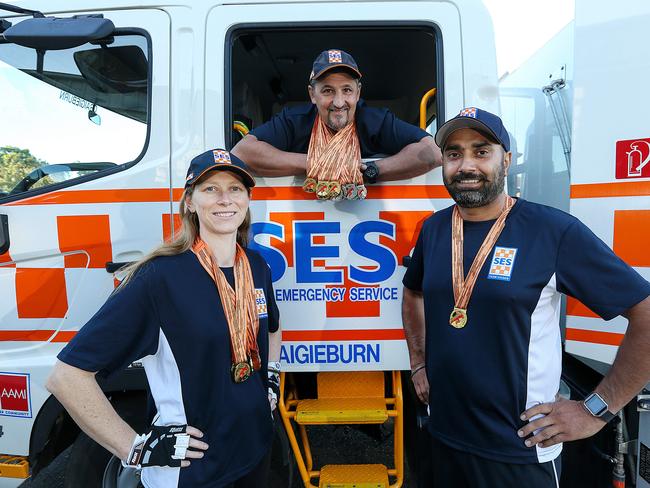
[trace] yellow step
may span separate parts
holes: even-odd
[[[305,425],[340,424],[346,424],[385,423],[388,417],[385,400],[381,398],[325,398],[323,399],[314,399],[300,400],[297,405],[295,419],[297,423]]]
[[[384,373],[380,371],[370,372],[322,372],[317,374],[317,382],[318,398],[299,400],[296,409],[296,422],[300,424],[337,424],[354,423],[358,424],[369,423],[384,423],[388,418],[388,413],[384,396]]]
[[[379,464],[368,464],[364,465],[326,465],[320,470],[319,488],[388,488],[389,484],[387,467]]]
[[[26,457],[18,456],[0,455],[0,477],[11,478],[17,478],[24,479],[29,477],[29,464]]]

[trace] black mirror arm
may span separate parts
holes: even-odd
[[[9,4],[4,3],[0,3],[0,10],[3,10],[11,12],[20,14],[31,15],[35,18],[45,18],[44,14],[39,11],[34,10],[26,9],[16,6]]]

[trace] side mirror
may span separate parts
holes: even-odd
[[[42,50],[56,50],[67,49],[80,46],[88,42],[106,38],[110,36],[115,29],[113,22],[98,15],[82,15],[69,18],[45,17],[38,17],[24,20],[7,28],[2,35],[6,40],[21,46]]]

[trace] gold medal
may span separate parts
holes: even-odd
[[[458,329],[462,328],[466,325],[468,318],[467,314],[467,310],[456,307],[455,306],[452,312],[451,311],[449,322],[451,326]]]
[[[463,264],[463,220],[457,206],[454,207],[452,217],[452,279],[454,298],[454,307],[450,315],[449,322],[452,327],[459,329],[464,328],[468,320],[467,312],[469,301],[480,271],[484,264],[488,255],[495,244],[504,227],[507,216],[514,203],[514,199],[506,195],[503,209],[491,228],[480,247],[465,278]]]
[[[307,178],[304,183],[303,185],[303,189],[304,191],[310,193],[314,193],[316,190],[317,181],[313,178]]]
[[[329,194],[329,181],[318,181],[316,188],[316,192],[318,199],[327,199]]]
[[[249,359],[249,361],[243,361],[232,365],[231,370],[232,376],[235,383],[241,383],[247,380],[251,376],[252,370],[251,364]]]

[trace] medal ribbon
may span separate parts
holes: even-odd
[[[192,248],[200,263],[216,284],[228,325],[231,341],[231,350],[233,363],[247,362],[251,359],[255,370],[260,370],[261,364],[257,341],[257,336],[259,329],[259,318],[257,313],[252,274],[248,259],[242,247],[237,243],[234,267],[235,289],[231,287],[222,271],[217,265],[207,244],[198,236]]]
[[[337,181],[342,184],[351,183],[361,184],[363,180],[360,169],[361,159],[360,145],[356,130],[356,126],[354,122],[336,132],[330,129],[317,114],[312,129],[307,157],[307,177],[320,181]]]
[[[466,278],[464,277],[463,262],[463,243],[464,239],[463,230],[463,220],[457,206],[454,206],[452,218],[452,274],[455,308],[460,309],[466,312],[469,301],[479,273],[484,264],[487,257],[494,246],[505,225],[506,218],[515,201],[512,197],[506,195],[506,200],[504,208],[501,213],[492,226],[480,247],[473,261]]]

